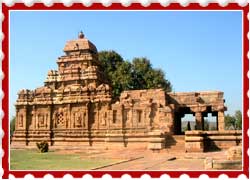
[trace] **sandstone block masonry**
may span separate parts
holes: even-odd
[[[16,129],[12,141],[11,147],[32,147],[36,142],[47,141],[53,146],[70,147],[98,146],[107,148],[118,147],[146,147],[160,149],[165,147],[166,135],[182,134],[181,125],[181,119],[186,114],[194,114],[196,121],[196,130],[204,130],[204,118],[210,113],[217,117],[217,130],[220,131],[224,130],[224,112],[226,108],[224,104],[223,92],[217,91],[176,93],[168,93],[160,89],[139,90],[123,91],[118,102],[112,102],[111,95],[111,88],[106,79],[98,59],[98,53],[95,45],[87,39],[80,33],[78,39],[67,42],[64,49],[65,55],[58,58],[57,62],[58,66],[58,70],[50,70],[44,83],[44,86],[31,90],[23,89],[18,94],[18,98],[16,102]]]

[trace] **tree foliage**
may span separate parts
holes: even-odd
[[[10,122],[10,136],[12,136],[15,130],[15,126],[16,118],[17,117],[13,116]]]
[[[117,53],[114,51],[102,51],[98,53],[99,59],[103,68],[104,73],[108,76],[109,80],[110,80],[111,77],[113,72],[117,70],[118,66],[124,62],[123,58]]]
[[[164,72],[160,69],[154,69],[151,64],[149,59],[145,58],[133,58],[132,62],[126,61],[115,51],[100,51],[99,54],[99,59],[101,63],[103,69],[106,75],[108,80],[112,87],[112,94],[114,99],[119,98],[121,92],[125,90],[147,89],[162,88],[167,91],[171,91],[172,87],[170,82],[166,79]]]
[[[134,58],[132,62],[132,66],[133,74],[134,85],[133,88],[136,89],[145,89],[158,88],[162,88],[167,91],[171,91],[171,85],[169,81],[165,79],[165,77],[164,72],[160,69],[156,69],[152,68],[152,66],[150,62],[151,61],[146,58]]]
[[[49,148],[49,146],[48,142],[44,141],[40,142],[37,142],[36,144],[38,149],[41,153],[45,153],[48,152]]]
[[[228,113],[225,117],[225,128],[228,129],[241,130],[242,128],[242,114],[240,110],[237,110],[234,115],[229,115]]]

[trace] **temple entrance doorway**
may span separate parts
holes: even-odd
[[[174,134],[177,135],[184,135],[186,130],[194,130],[195,128],[195,114],[191,111],[189,107],[180,107],[178,111],[179,112],[175,112],[174,125]]]
[[[181,133],[184,134],[185,134],[185,131],[190,130],[195,130],[195,127],[196,123],[194,114],[185,114],[183,118],[181,118]]]

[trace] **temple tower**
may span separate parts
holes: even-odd
[[[64,145],[68,142],[76,143],[80,142],[88,144],[90,141],[92,129],[97,130],[101,128],[106,129],[108,124],[108,117],[111,101],[111,91],[104,74],[101,70],[101,64],[98,59],[98,52],[94,44],[85,38],[84,34],[80,32],[77,39],[68,41],[63,50],[65,54],[57,59],[58,70],[49,70],[48,74],[43,86],[33,90],[21,90],[18,94],[18,98],[16,104],[16,116],[17,120],[15,133],[12,139],[14,144],[24,144],[29,145],[42,140],[51,142],[51,145],[56,144],[60,144]]]
[[[65,88],[72,85],[77,85],[86,86],[90,85],[94,88],[98,87],[102,83],[107,83],[107,82],[103,73],[100,69],[100,63],[98,60],[98,53],[96,48],[94,44],[84,37],[84,33],[80,32],[77,39],[68,41],[64,48],[65,55],[58,58],[57,62],[58,66],[58,71],[49,71],[48,76],[45,82],[45,86],[56,89]]]

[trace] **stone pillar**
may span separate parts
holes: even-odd
[[[134,110],[135,112],[134,108],[131,108],[131,112],[130,116],[131,114],[130,121],[131,124],[130,125],[132,129],[134,126]]]
[[[190,108],[192,112],[196,113],[195,114],[196,124],[196,130],[203,130],[204,128],[204,122],[202,114],[203,113],[207,111],[207,107],[205,106],[198,106]]]
[[[35,117],[35,129],[38,129],[38,115],[36,110]]]
[[[224,130],[225,123],[224,120],[224,111],[218,111],[218,119],[217,117],[218,121],[218,130],[220,131]]]
[[[47,127],[50,131],[51,127],[51,107],[52,106],[48,105],[48,116],[47,123]]]
[[[151,120],[151,106],[148,105],[144,112],[145,112],[145,123],[148,129],[150,129],[152,125]]]
[[[117,112],[118,112],[117,117],[118,115],[118,119],[119,127],[123,127],[123,113],[122,106],[120,106],[120,107]]]
[[[27,124],[27,106],[24,107],[23,121],[23,126],[25,130],[27,130],[27,126],[26,128]]]
[[[52,122],[53,126],[53,130],[55,128],[57,128],[56,119],[56,110],[54,108],[53,113],[52,120],[53,124]]]
[[[126,122],[125,126],[128,127],[132,127],[132,117],[133,111],[132,113],[133,110],[130,106],[129,109],[126,109],[126,115],[127,113]]]
[[[98,107],[97,118],[98,116],[98,127],[97,125],[98,129],[100,129],[102,121],[102,117],[103,119],[102,115],[102,111],[101,107],[102,109],[102,104],[99,104]]]
[[[90,110],[90,103],[88,103],[90,102],[86,103],[85,108],[86,106],[86,118],[85,116],[86,120],[85,123],[86,121],[86,125],[87,129],[89,129],[90,121],[90,116],[89,118]]]
[[[225,127],[224,116],[224,111],[228,109],[223,105],[216,105],[218,106],[214,106],[212,107],[212,111],[219,113],[217,115],[218,132],[219,131],[223,131]]]
[[[86,127],[86,121],[85,123],[86,119],[86,110],[84,106],[83,107],[81,114],[81,118],[82,120],[81,125],[82,129]]]
[[[123,105],[121,107],[122,114],[121,112],[122,116],[122,129],[123,131],[126,125],[127,119],[127,113]]]
[[[67,106],[67,112],[68,110],[67,115],[68,116],[66,120],[67,120],[67,124],[66,122],[67,126],[67,128],[71,128],[71,105],[70,102]]]
[[[87,126],[86,125],[86,110],[84,106],[82,116],[82,127],[84,130]]]
[[[112,119],[111,116],[112,110],[107,110],[107,114],[106,125],[107,129],[110,129],[111,119]]]
[[[19,110],[16,106],[16,119],[15,126],[15,130],[18,130],[18,126],[19,116]]]
[[[195,113],[196,125],[196,130],[203,130],[203,120],[202,113],[201,112],[197,112]]]

